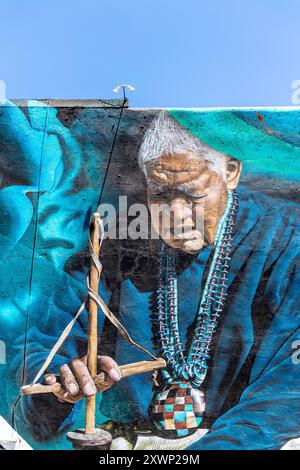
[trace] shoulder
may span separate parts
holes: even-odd
[[[238,191],[240,200],[241,214],[244,219],[253,217],[255,214],[255,222],[265,225],[273,226],[274,229],[281,229],[285,227],[294,227],[295,229],[300,227],[300,201],[293,199],[291,195],[287,196],[280,194],[274,194],[270,195],[265,193],[251,190],[245,186],[244,186]]]
[[[266,269],[271,268],[280,259],[285,257],[291,261],[296,258],[299,253],[300,206],[297,202],[281,197],[276,197],[250,190],[243,186],[239,192],[240,206],[237,219],[235,240],[241,251],[245,250],[265,265]]]

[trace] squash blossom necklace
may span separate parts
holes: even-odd
[[[227,279],[231,250],[231,244],[238,205],[237,193],[229,190],[227,204],[223,215],[219,223],[214,246],[214,252],[196,318],[194,334],[188,352],[184,348],[180,337],[178,321],[178,304],[177,279],[175,267],[174,250],[163,243],[159,260],[159,280],[157,294],[156,310],[153,321],[157,331],[158,347],[160,353],[167,363],[167,367],[162,373],[163,384],[157,388],[149,408],[149,413],[156,428],[169,437],[179,438],[190,434],[196,431],[200,424],[205,410],[204,392],[200,388],[206,376],[210,346],[217,326],[218,320],[223,310],[227,292]]]

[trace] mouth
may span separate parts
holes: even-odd
[[[200,251],[203,247],[207,245],[207,243],[204,238],[202,233],[194,229],[186,230],[186,227],[184,232],[178,233],[178,229],[174,231],[169,236],[163,237],[167,243],[174,247],[174,248],[179,249],[185,252],[193,254],[196,252]]]

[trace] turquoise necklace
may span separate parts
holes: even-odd
[[[157,306],[153,321],[157,332],[157,338],[159,352],[166,362],[168,367],[162,373],[163,383],[156,391],[150,406],[149,411],[155,426],[162,432],[175,436],[185,436],[195,431],[201,422],[205,408],[204,393],[198,388],[202,385],[207,372],[210,346],[217,326],[218,320],[223,310],[227,292],[227,277],[229,265],[233,232],[238,204],[237,192],[228,191],[228,198],[226,207],[218,228],[215,241],[215,249],[197,314],[194,333],[189,350],[185,350],[180,337],[178,322],[178,306],[177,277],[175,267],[174,250],[163,243],[159,260],[159,282],[157,292]]]

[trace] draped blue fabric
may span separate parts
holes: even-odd
[[[300,327],[298,293],[299,279],[299,209],[296,205],[262,197],[258,194],[250,194],[246,189],[240,189],[241,201],[237,223],[229,280],[230,286],[228,300],[212,355],[209,372],[205,386],[207,417],[210,427],[210,433],[192,447],[196,449],[278,449],[289,439],[300,435],[299,391],[299,365],[292,360],[293,344],[300,336]],[[129,424],[147,420],[147,409],[152,396],[151,373],[124,379],[103,394],[100,407],[102,414],[109,418]],[[135,340],[153,352],[151,325],[150,292],[141,292],[129,278],[120,283],[119,318]],[[182,337],[186,336],[187,329],[193,321],[200,298],[202,277],[211,249],[206,246],[193,263],[179,275],[179,318]],[[59,365],[70,358],[79,356],[85,352],[86,317],[84,317],[53,364],[51,370],[56,371]],[[47,436],[49,425],[49,413],[44,414],[44,420],[41,419],[40,407],[44,408],[46,399],[30,398],[24,406],[27,417],[39,435]],[[37,368],[55,338],[36,330],[28,350],[40,350],[28,356],[28,361],[33,369]],[[58,404],[52,399],[51,404],[56,409],[52,432],[65,429],[76,416],[77,410],[71,411],[71,406]],[[143,355],[118,337],[114,358],[121,364],[144,359]],[[64,323],[72,315],[64,310]],[[109,299],[111,293],[104,290],[103,294]],[[57,324],[52,330],[57,331]]]

